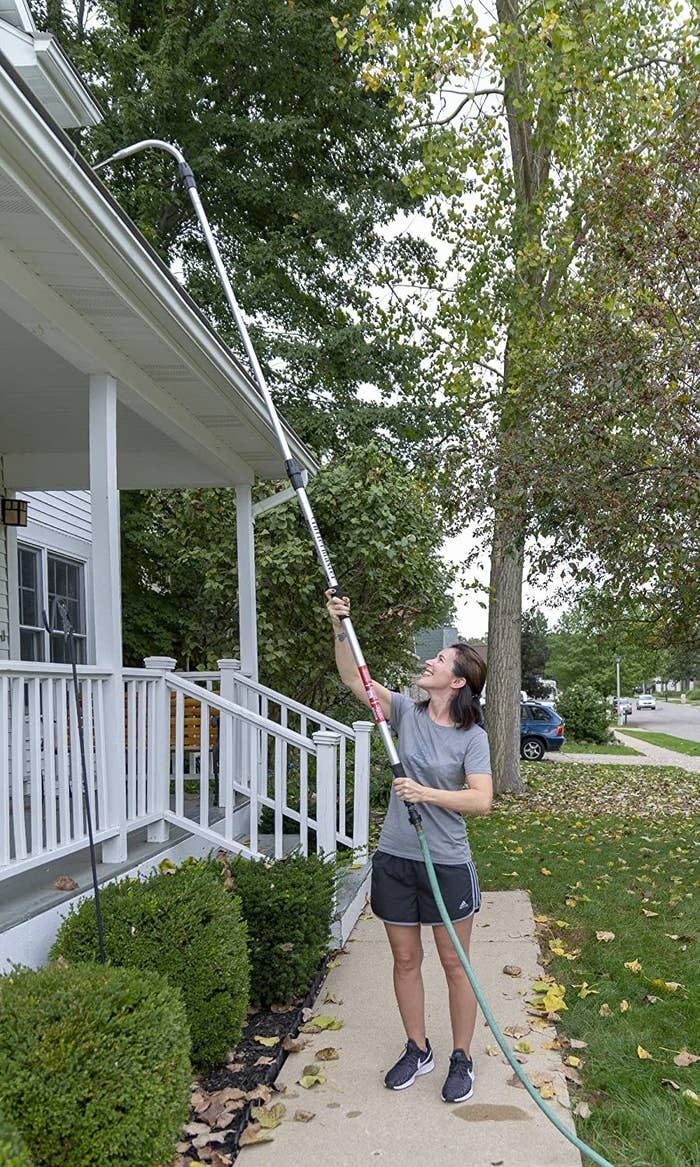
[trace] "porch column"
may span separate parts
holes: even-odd
[[[92,581],[96,660],[97,666],[109,670],[104,692],[104,719],[108,825],[120,827],[119,835],[101,845],[103,862],[123,862],[126,858],[126,799],[124,690],[122,672],[121,586],[120,577],[120,522],[117,480],[117,382],[109,373],[90,376],[89,399],[89,449],[93,560]]]
[[[252,490],[250,484],[236,485],[237,558],[238,562],[239,625],[241,671],[255,681],[258,681],[258,660],[254,542],[254,526],[252,502]]]

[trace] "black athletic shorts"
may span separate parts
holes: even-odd
[[[430,885],[425,864],[421,861],[403,858],[377,851],[372,860],[371,905],[373,913],[385,923],[404,925],[440,925],[442,921]],[[471,917],[480,909],[481,896],[477,874],[473,862],[457,865],[435,864],[437,880],[450,920],[454,922]]]

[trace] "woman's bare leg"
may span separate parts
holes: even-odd
[[[448,984],[450,1014],[453,1037],[453,1049],[462,1049],[469,1055],[476,1022],[477,1001],[460,960],[444,925],[440,925],[433,928],[437,949]],[[463,949],[468,958],[473,920],[473,916],[465,920],[455,922],[453,926]]]
[[[414,1040],[421,1050],[426,1049],[424,989],[421,971],[423,952],[419,925],[400,925],[384,924],[393,955],[393,980],[395,993],[401,1017],[408,1038]]]

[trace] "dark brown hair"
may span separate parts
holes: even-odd
[[[449,646],[456,651],[453,663],[453,675],[465,679],[465,685],[456,690],[451,700],[449,711],[450,718],[456,727],[466,729],[483,722],[480,699],[486,678],[486,666],[484,661],[472,646],[460,642]],[[420,709],[427,710],[429,699],[418,703]]]

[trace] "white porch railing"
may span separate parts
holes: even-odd
[[[70,665],[0,662],[0,876],[22,872],[50,858],[57,858],[85,847],[87,836],[82,790],[82,776],[77,716]],[[120,825],[108,820],[108,782],[105,742],[105,687],[110,675],[90,666],[77,666],[83,720],[88,794],[95,838],[102,843],[120,833]]]
[[[243,676],[236,661],[221,661],[221,673],[177,675],[169,658],[149,658],[144,669],[124,669],[123,741],[124,773],[108,773],[108,727],[110,673],[90,666],[78,666],[89,794],[95,839],[101,843],[145,826],[152,841],[166,841],[171,824],[211,842],[253,856],[264,852],[281,858],[289,833],[305,855],[312,848],[331,858],[339,845],[353,849],[355,859],[363,862],[368,853],[370,722],[357,722],[350,728]],[[0,880],[87,846],[77,717],[70,666],[0,661]]]

